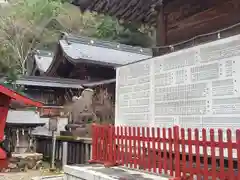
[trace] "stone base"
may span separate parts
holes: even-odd
[[[60,135],[62,136],[66,136],[83,137],[91,137],[92,135],[92,124],[86,124],[82,125],[74,124],[70,124],[66,125],[65,129],[67,130],[65,131],[60,131]],[[69,130],[70,129],[72,130]]]
[[[80,132],[80,133],[76,130],[75,130],[71,132],[69,131],[60,131],[60,136],[65,136],[80,137],[89,137],[87,138],[91,137],[91,133],[90,135],[91,132],[87,133],[88,132],[84,133]]]
[[[71,132],[69,131],[60,131],[60,136],[73,136]]]
[[[11,158],[8,161],[8,168],[3,169],[2,171],[5,172],[17,172],[26,171],[29,169],[40,169],[38,168],[42,167],[42,163],[43,155],[38,153],[22,153],[16,154],[18,153],[13,153]]]

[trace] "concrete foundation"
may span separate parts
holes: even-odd
[[[49,176],[35,177],[30,180],[64,180],[64,176],[62,175],[59,175],[55,176]]]
[[[95,179],[102,180],[115,180],[119,179],[130,180],[169,180],[169,177],[163,177],[156,175],[146,173],[135,170],[130,170],[126,168],[119,167],[115,167],[107,168],[101,165],[80,165],[70,166],[66,165],[65,167],[64,165],[64,180],[97,180]]]

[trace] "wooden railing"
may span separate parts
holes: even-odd
[[[211,129],[209,131],[205,129],[186,130],[182,128],[177,127],[165,129],[166,128],[132,127],[119,127],[99,125],[93,125],[93,135],[92,162],[105,164],[106,166],[123,165],[135,169],[141,169],[160,174],[164,173],[177,178],[188,179],[207,180],[209,179],[214,180],[218,179],[223,180],[240,180],[240,130],[237,130],[235,134],[229,129],[225,131],[221,129],[217,130]]]
[[[76,140],[70,137],[57,137],[56,143],[55,158],[55,159],[57,166],[61,166],[67,164],[69,165],[74,164],[83,164],[88,163],[88,162],[91,158],[91,154],[92,142],[91,138],[81,138]],[[35,136],[36,144],[36,152],[38,153],[42,153],[43,155],[44,160],[47,161],[51,162],[53,146],[52,148],[52,141],[51,137],[47,136]]]

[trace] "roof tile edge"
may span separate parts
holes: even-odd
[[[122,44],[115,42],[108,41],[95,39],[95,38],[88,37],[78,36],[71,34],[64,34],[63,38],[59,40],[66,40],[69,44],[74,43],[90,45],[100,47],[112,49],[116,50],[123,51],[140,54],[152,56],[152,49],[150,48],[144,48],[137,46],[133,46]]]

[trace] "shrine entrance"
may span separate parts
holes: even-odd
[[[0,143],[1,145],[4,140],[4,131],[9,108],[11,108],[12,103],[14,102],[14,104],[22,104],[25,106],[42,107],[43,105],[42,103],[35,101],[24,95],[20,93],[19,93],[12,89],[4,85],[0,85]],[[3,163],[6,161],[7,157],[7,153],[4,149],[0,148],[0,161],[1,166],[8,163]]]

